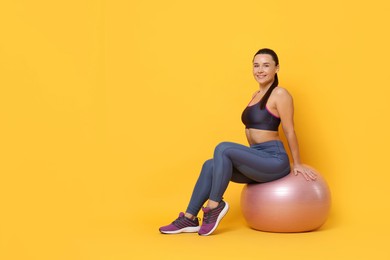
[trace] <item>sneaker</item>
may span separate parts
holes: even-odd
[[[183,233],[198,232],[200,228],[199,224],[199,220],[200,219],[196,218],[193,220],[187,218],[183,212],[181,212],[178,218],[169,225],[161,227],[160,227],[159,231],[164,234],[174,234]]]
[[[202,225],[198,233],[199,235],[206,236],[211,234],[216,229],[218,225],[221,220],[226,214],[228,212],[229,206],[227,202],[221,201],[218,206],[217,208],[211,209],[207,207],[202,209],[204,213],[204,216]]]

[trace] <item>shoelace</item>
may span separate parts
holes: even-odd
[[[200,219],[198,217],[193,220],[185,217],[186,216],[181,216],[183,217],[180,217],[173,221],[172,224],[175,224],[180,223],[184,221],[186,221],[186,219],[187,219],[192,222],[195,223],[197,222],[194,220],[198,219],[199,222]]]
[[[209,211],[204,213],[204,217],[203,219],[205,223],[210,223],[212,215],[212,212],[214,209],[210,210]]]
[[[180,217],[173,221],[172,224],[175,224],[180,223],[185,220],[183,215],[182,217]]]

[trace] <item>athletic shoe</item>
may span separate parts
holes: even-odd
[[[202,209],[204,213],[204,217],[203,220],[202,225],[198,233],[199,235],[206,236],[211,234],[216,229],[218,225],[221,220],[226,214],[228,212],[229,206],[227,202],[221,201],[218,206],[217,208],[211,209],[207,207]]]
[[[183,212],[181,212],[178,218],[169,225],[161,227],[159,231],[164,234],[174,234],[183,233],[198,232],[200,228],[199,224],[199,220],[200,219],[196,218],[193,220],[187,218]]]

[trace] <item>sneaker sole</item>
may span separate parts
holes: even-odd
[[[200,229],[199,225],[198,227],[188,227],[181,229],[173,231],[164,231],[160,230],[161,233],[166,234],[171,234],[188,233],[195,233],[199,231]]]
[[[225,206],[221,212],[218,217],[215,225],[212,230],[211,229],[208,233],[204,234],[198,234],[201,236],[207,236],[213,233],[217,227],[218,227],[219,223],[222,219],[227,213],[229,208],[229,204],[225,201]]]

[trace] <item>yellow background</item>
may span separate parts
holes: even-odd
[[[390,57],[388,32],[390,6],[385,0],[355,1],[330,0],[326,1],[204,1],[91,1],[83,0],[53,1],[45,0],[28,1],[16,0],[0,2],[0,259],[208,259],[213,257],[235,259],[390,259],[389,238],[390,229],[389,176],[389,86],[388,65]],[[254,53],[261,47],[273,48],[279,54],[281,69],[279,74],[280,84],[288,89],[294,97],[296,110],[295,119],[303,162],[317,168],[327,180],[333,195],[332,211],[326,224],[317,232],[298,234],[277,234],[253,231],[247,227],[240,211],[239,200],[242,185],[231,184],[225,196],[232,208],[213,236],[203,237],[193,234],[166,236],[159,234],[158,227],[172,221],[180,211],[184,210],[203,161],[211,157],[214,146],[222,141],[246,143],[239,115],[257,86],[251,74],[251,60]]]

